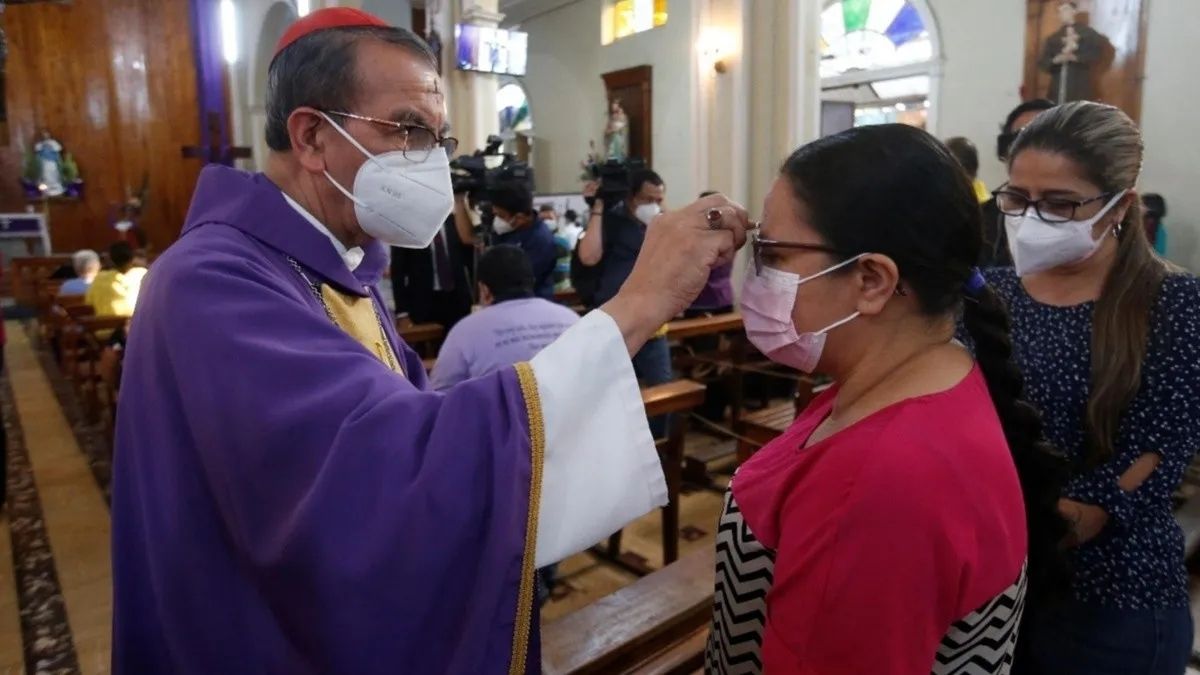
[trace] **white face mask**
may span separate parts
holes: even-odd
[[[806,373],[812,373],[818,366],[828,332],[857,318],[861,313],[856,312],[816,332],[798,333],[792,317],[799,286],[857,261],[863,255],[859,255],[803,279],[797,274],[765,267],[757,274],[752,264],[748,269],[741,296],[741,308],[746,334],[751,344],[774,362],[789,366]]]
[[[498,235],[503,235],[513,231],[515,229],[511,223],[507,220],[498,216],[494,216],[493,223],[493,231]]]
[[[423,162],[407,159],[400,150],[374,156],[327,115],[320,114],[367,158],[356,174],[352,192],[348,191],[326,171],[325,175],[335,187],[354,203],[358,223],[368,235],[390,245],[404,248],[419,249],[428,247],[453,209],[454,198],[451,183],[448,158],[444,149],[436,147]]]
[[[660,205],[656,203],[649,203],[637,206],[635,210],[635,217],[648,226],[654,218],[661,214],[662,210]]]
[[[1060,265],[1079,262],[1088,258],[1096,252],[1111,229],[1107,228],[1098,239],[1093,239],[1092,232],[1095,224],[1109,212],[1127,192],[1123,190],[1118,193],[1093,217],[1084,221],[1070,221],[1058,223],[1046,223],[1031,205],[1022,216],[1005,215],[1005,220],[1008,242],[1017,275],[1021,277],[1054,268]]]

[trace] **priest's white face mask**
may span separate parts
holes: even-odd
[[[368,235],[392,246],[417,249],[428,247],[452,210],[454,200],[446,148],[439,144],[414,150],[399,150],[373,155],[328,114],[321,112],[322,116],[348,141],[367,158],[357,171],[352,190],[348,190],[325,170],[325,177],[353,203],[359,224]],[[343,113],[332,113],[349,117],[358,117]]]

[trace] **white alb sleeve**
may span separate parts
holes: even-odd
[[[614,320],[601,310],[592,311],[530,361],[537,383],[545,435],[544,459],[535,561],[537,568],[554,563],[595,544],[633,520],[667,503],[667,491],[661,465],[648,425],[640,391],[623,338]]]

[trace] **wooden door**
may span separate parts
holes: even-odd
[[[619,100],[628,118],[629,124],[629,157],[645,159],[647,166],[653,167],[652,142],[652,67],[647,65],[603,74],[607,95],[607,101]]]

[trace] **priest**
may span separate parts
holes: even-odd
[[[718,195],[659,217],[649,229],[641,258],[618,296],[587,316],[532,361],[437,393],[429,390],[420,358],[399,339],[375,287],[385,266],[385,245],[426,248],[453,207],[447,159],[454,150],[434,56],[419,38],[354,9],[316,11],[293,25],[278,44],[269,72],[267,139],[271,152],[262,175],[216,166],[203,171],[180,240],[158,259],[144,284],[129,336],[116,440],[113,490],[114,672],[123,674],[508,673],[539,672],[533,570],[579,551],[666,500],[666,492],[629,356],[700,292],[712,266],[728,261],[745,240],[746,212]]]

